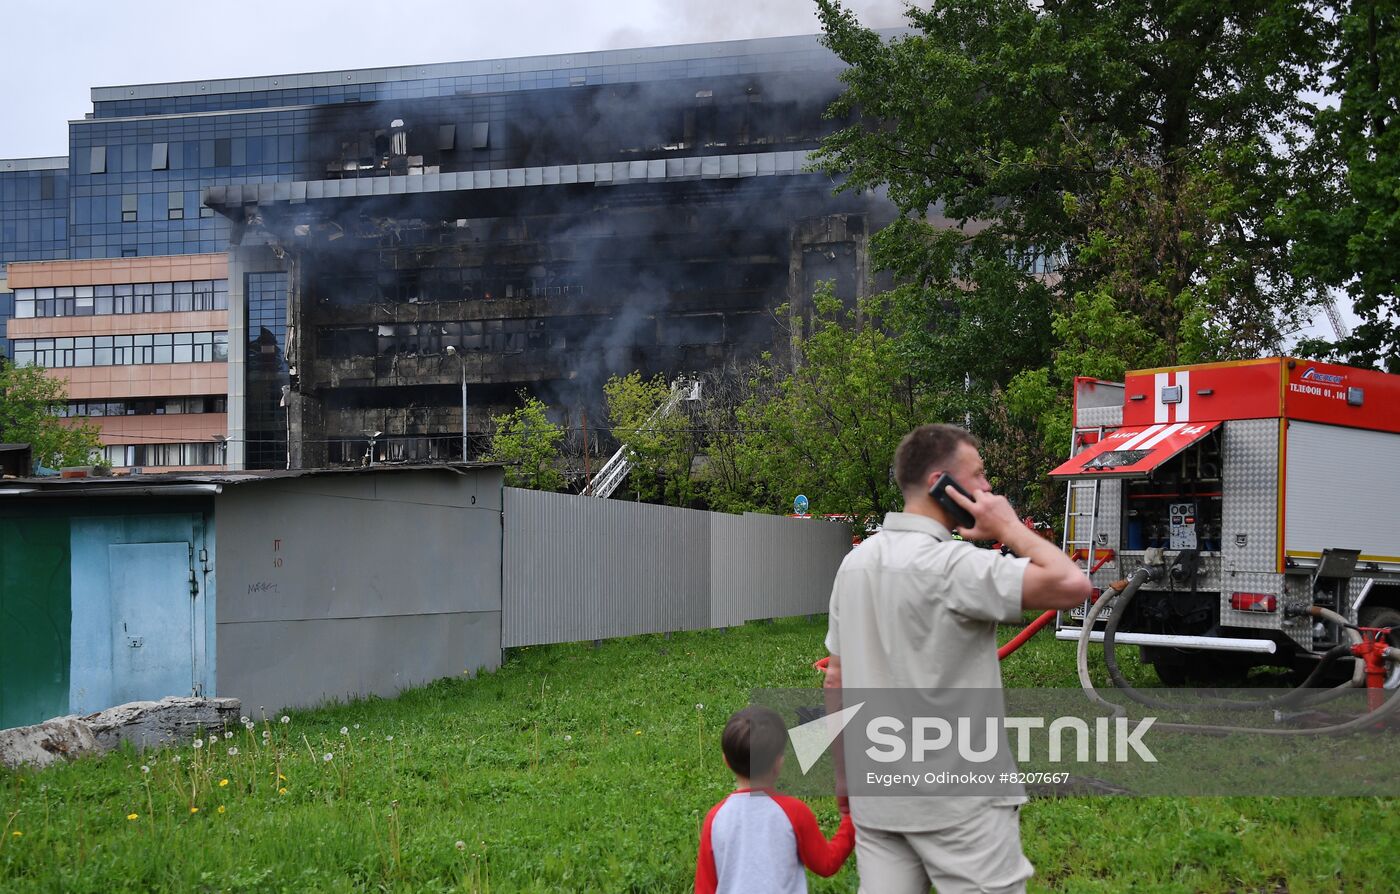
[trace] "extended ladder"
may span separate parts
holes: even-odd
[[[605,499],[611,496],[626,478],[634,465],[630,444],[624,442],[603,466],[582,493],[583,496],[592,496]],[[700,400],[700,382],[679,377],[673,384],[668,399],[651,414],[647,421],[648,426],[674,412],[681,400]]]

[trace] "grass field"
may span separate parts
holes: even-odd
[[[732,784],[718,756],[718,731],[754,687],[814,686],[810,663],[823,654],[824,617],[713,631],[517,650],[495,674],[442,681],[391,700],[371,700],[264,719],[253,705],[250,728],[214,732],[203,744],[141,754],[125,751],[36,773],[0,771],[0,891],[224,891],[685,891],[691,886],[699,821]],[[1386,892],[1400,889],[1400,816],[1388,798],[1264,799],[1067,798],[1033,800],[1023,811],[1023,841],[1037,872],[1031,890],[1078,892]],[[1074,686],[1072,647],[1043,634],[1003,664],[1008,686]],[[813,891],[855,891],[854,859],[834,879],[810,878]],[[811,801],[825,829],[835,829],[835,805],[830,797]]]

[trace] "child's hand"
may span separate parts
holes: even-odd
[[[842,795],[837,797],[837,802],[838,810],[843,817],[850,815],[850,809],[849,796]]]

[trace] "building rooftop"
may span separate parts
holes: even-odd
[[[841,68],[839,60],[821,45],[816,34],[679,45],[441,63],[288,74],[254,77],[95,87],[90,90],[93,103],[148,99],[289,90],[305,88],[346,86],[510,74],[576,72],[586,77],[588,68],[625,65],[647,65],[770,55],[814,54],[814,58],[829,58],[829,68]]]
[[[11,159],[0,159],[0,172],[14,172],[52,170],[68,170],[68,156],[62,156],[52,157],[23,158]]]

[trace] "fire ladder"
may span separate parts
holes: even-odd
[[[1070,479],[1067,486],[1064,529],[1062,547],[1074,562],[1090,577],[1114,557],[1114,550],[1097,547],[1098,539],[1097,523],[1100,505],[1100,479]],[[1103,437],[1104,427],[1074,428],[1069,456],[1075,455],[1082,446],[1098,442]],[[1091,603],[1087,602],[1072,612],[1072,617],[1083,618]],[[1100,614],[1099,621],[1105,621],[1110,611],[1106,609]]]
[[[630,444],[623,442],[582,492],[582,496],[590,496],[608,499],[624,481],[634,465]],[[682,400],[700,400],[700,382],[678,377],[672,385],[669,398],[650,415],[644,427],[648,427],[674,412]]]

